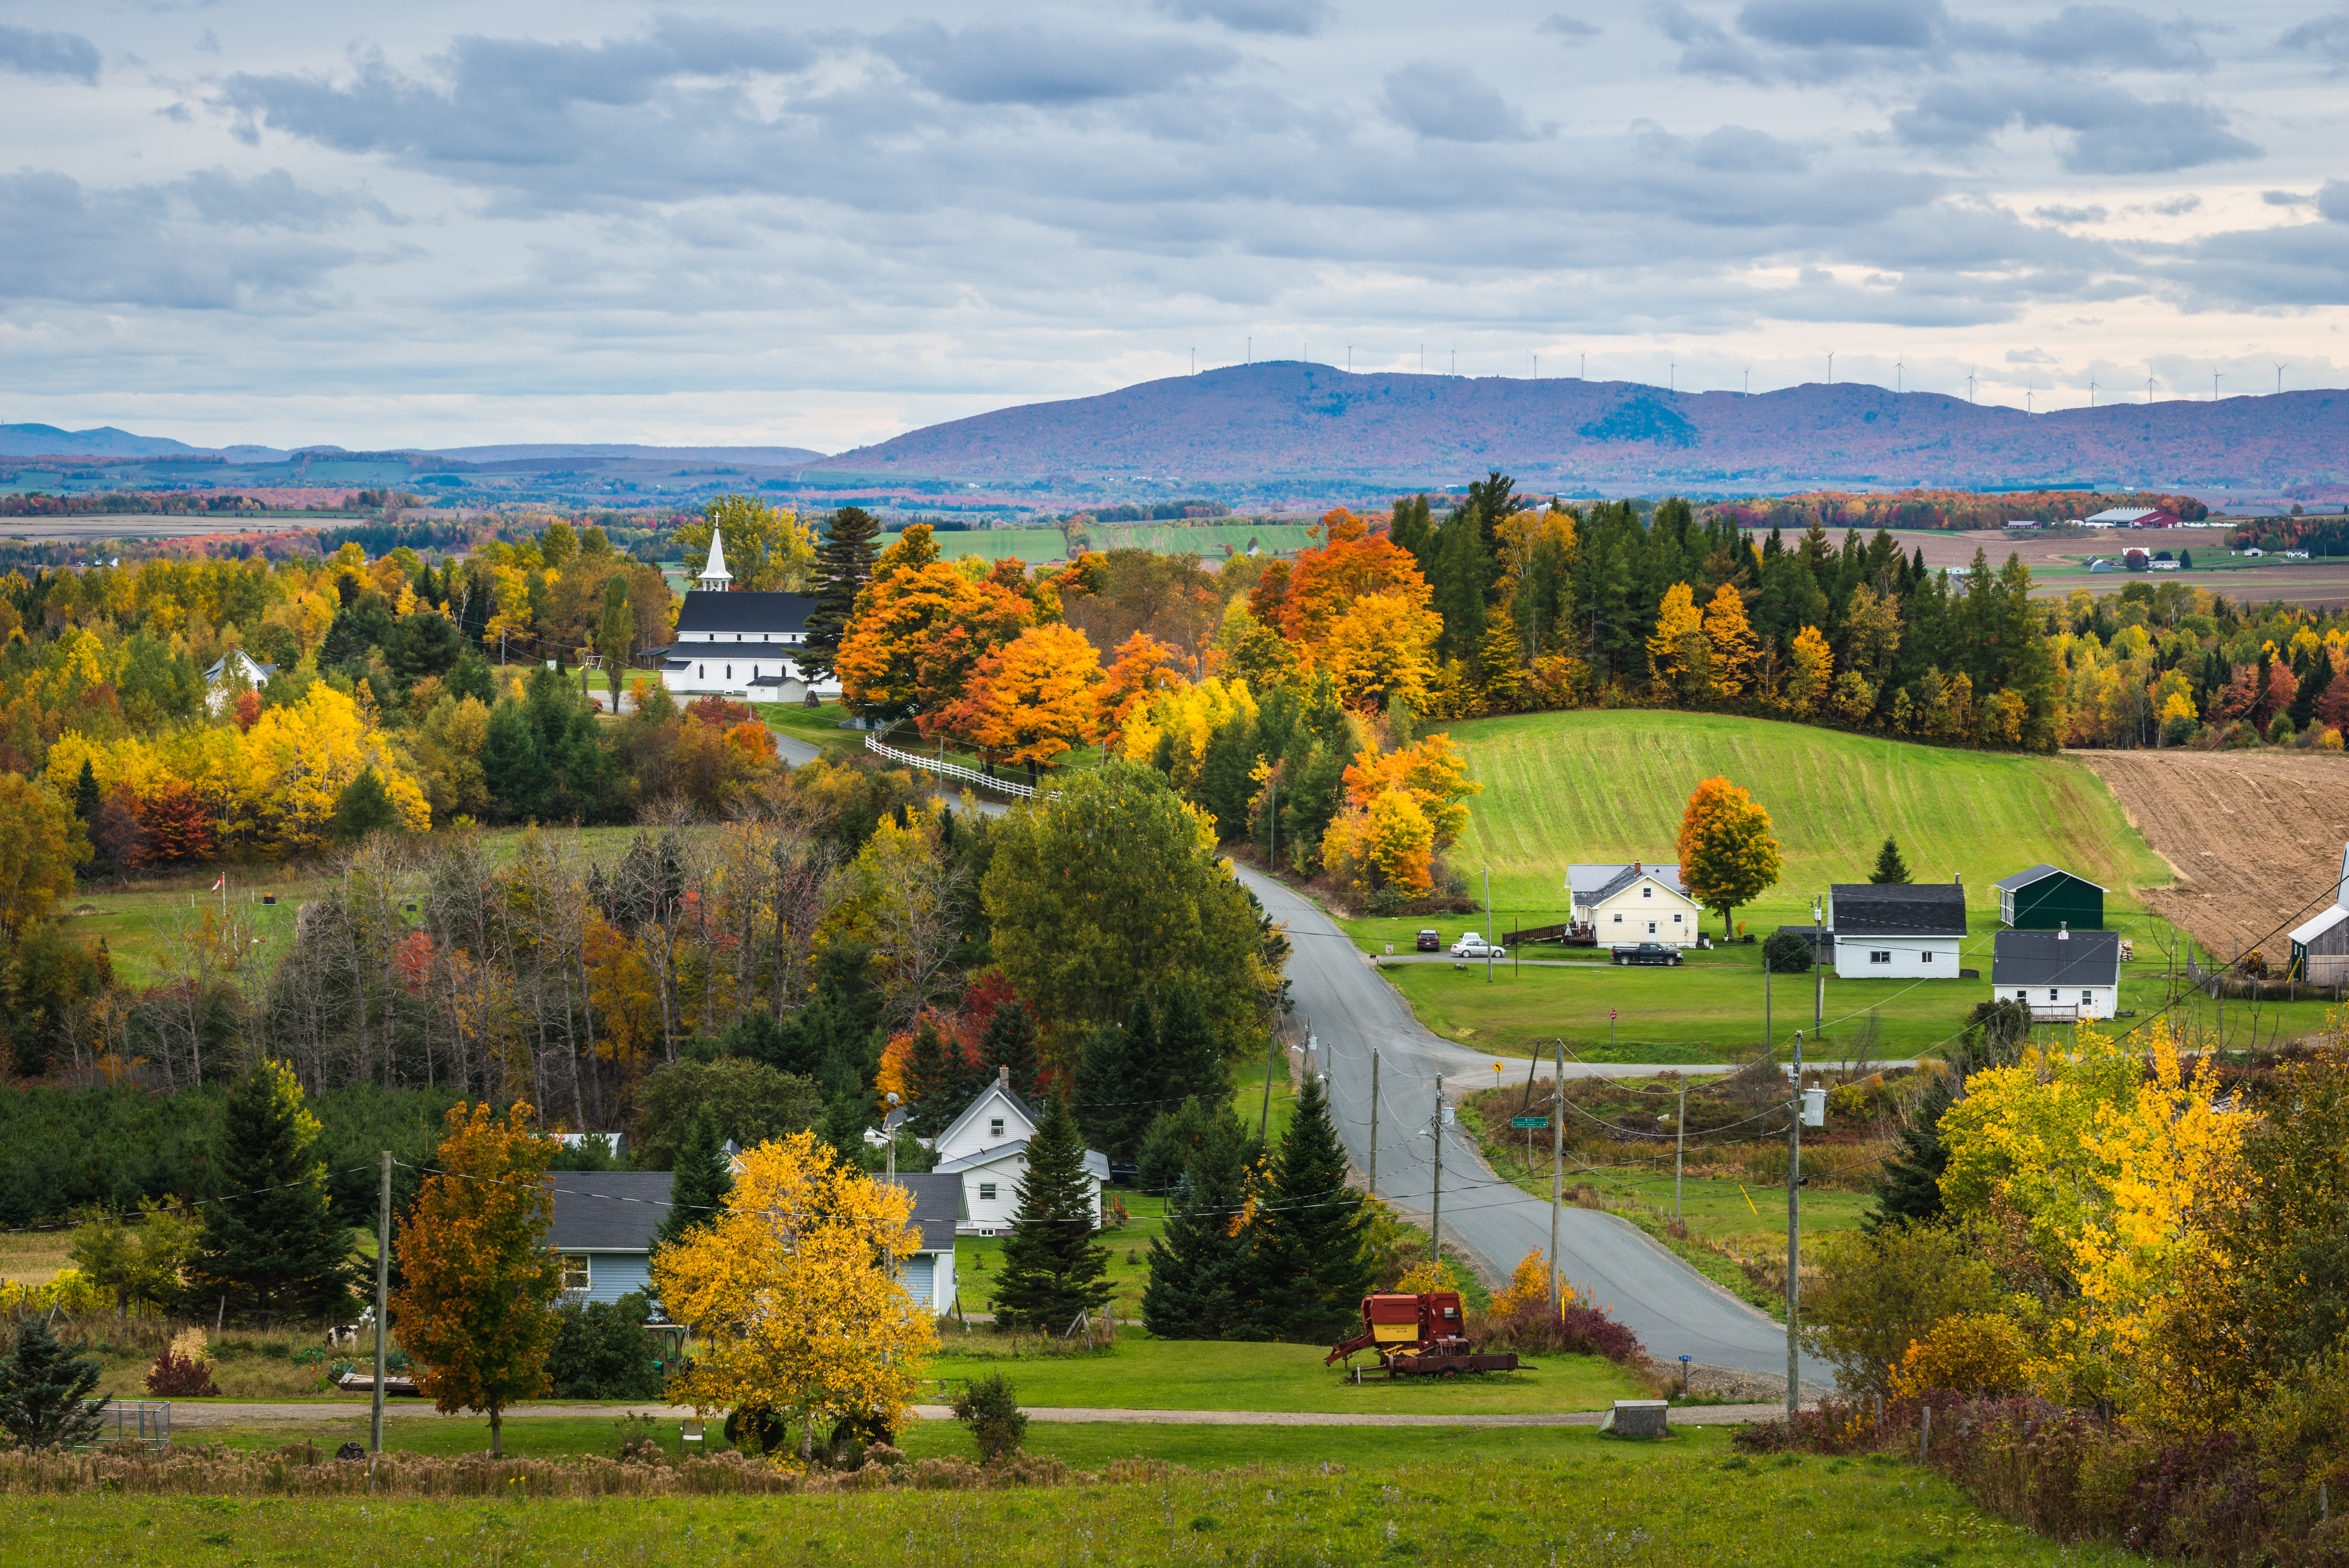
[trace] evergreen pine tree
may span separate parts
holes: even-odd
[[[879,523],[859,507],[850,506],[837,510],[827,524],[814,561],[815,601],[807,617],[803,639],[795,660],[811,681],[833,672],[841,642],[846,634],[856,597],[871,579],[878,551]]]
[[[1375,1276],[1363,1249],[1370,1219],[1359,1195],[1346,1187],[1348,1163],[1319,1078],[1309,1075],[1297,1099],[1292,1122],[1282,1138],[1275,1169],[1275,1198],[1260,1211],[1262,1237],[1257,1251],[1259,1324],[1271,1338],[1325,1345],[1343,1336],[1359,1319],[1361,1298],[1371,1290]]]
[[[1874,1207],[1863,1216],[1862,1228],[1871,1233],[1886,1222],[1922,1223],[1940,1218],[1945,1209],[1938,1183],[1947,1166],[1948,1151],[1938,1133],[1940,1120],[1956,1096],[1952,1075],[1939,1075],[1927,1085],[1908,1123],[1897,1134],[1895,1152],[1885,1160],[1878,1175]]]
[[[1251,1320],[1256,1277],[1253,1231],[1235,1224],[1245,1200],[1247,1138],[1236,1118],[1225,1112],[1175,1184],[1163,1233],[1151,1241],[1148,1280],[1141,1302],[1144,1326],[1151,1334],[1166,1339],[1219,1339],[1258,1336]]]
[[[26,1449],[67,1447],[93,1440],[103,1424],[100,1413],[109,1397],[89,1399],[103,1372],[98,1360],[77,1357],[53,1336],[47,1314],[33,1313],[19,1324],[16,1352],[0,1363],[0,1428]]]
[[[999,1324],[1062,1331],[1082,1312],[1098,1310],[1110,1300],[1107,1251],[1093,1241],[1098,1214],[1092,1184],[1084,1169],[1086,1151],[1065,1092],[1054,1094],[1026,1151],[1027,1168],[1019,1184],[1014,1229],[1006,1241],[1001,1269],[990,1304]]]
[[[722,1137],[715,1115],[706,1106],[696,1114],[675,1159],[668,1212],[655,1235],[654,1246],[668,1245],[683,1240],[688,1232],[708,1222],[722,1206],[733,1184]]]
[[[1009,1086],[1023,1097],[1037,1093],[1042,1065],[1035,1021],[1023,1003],[1012,999],[1002,1003],[995,1011],[981,1038],[980,1054],[988,1076],[994,1076],[1007,1069]]]
[[[914,1098],[907,1116],[907,1128],[917,1137],[934,1137],[959,1114],[967,1101],[958,1095],[964,1075],[959,1047],[946,1039],[933,1018],[925,1013],[917,1024],[908,1063],[908,1086]]]
[[[1913,879],[1899,853],[1895,839],[1889,836],[1881,846],[1870,881],[1875,884],[1908,884]]]
[[[333,819],[336,836],[346,840],[362,838],[370,833],[398,827],[398,818],[381,776],[370,766],[351,781],[342,793]]]
[[[1087,1137],[1113,1159],[1131,1159],[1135,1152],[1135,1109],[1144,1112],[1140,1125],[1146,1126],[1150,1106],[1136,1107],[1130,1084],[1129,1027],[1114,1023],[1097,1024],[1088,1030],[1081,1049],[1076,1075],[1080,1124]],[[1148,1021],[1146,1003],[1137,1003],[1136,1019]]]
[[[73,797],[73,808],[78,818],[86,823],[89,821],[101,805],[101,796],[90,760],[86,757],[81,765]]]
[[[343,1310],[355,1277],[348,1233],[330,1211],[325,1164],[315,1156],[321,1126],[305,1106],[298,1080],[286,1064],[264,1060],[232,1085],[213,1151],[213,1202],[205,1205],[202,1231],[189,1272],[191,1302],[244,1315],[324,1318]]]
[[[1230,1098],[1231,1082],[1221,1043],[1195,986],[1179,981],[1166,986],[1160,995],[1157,1036],[1153,1059],[1130,1076],[1147,1092],[1144,1096],[1159,1101],[1161,1108],[1195,1096],[1208,1104],[1223,1104]]]

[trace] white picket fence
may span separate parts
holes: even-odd
[[[899,764],[1026,800],[1033,800],[1040,792],[1035,788],[998,776],[992,777],[968,766],[905,752],[885,743],[876,733],[867,732],[864,745],[872,753]]]

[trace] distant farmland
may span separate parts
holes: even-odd
[[[1127,525],[1095,524],[1090,531],[1094,549],[1134,548],[1166,554],[1193,553],[1206,557],[1221,557],[1226,550],[1244,555],[1252,543],[1267,554],[1291,556],[1315,544],[1310,524],[1233,523],[1194,525],[1171,523]]]

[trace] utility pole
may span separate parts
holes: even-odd
[[[371,1401],[370,1453],[379,1455],[382,1450],[387,1349],[388,1288],[390,1229],[392,1153],[387,1149],[381,1152],[381,1162],[375,1311],[374,1376]]]
[[[1823,1015],[1825,967],[1819,957],[1819,946],[1824,940],[1822,900],[1815,895],[1813,907],[1814,921],[1815,1017],[1813,1037],[1816,1041],[1823,1033]],[[1799,1036],[1797,1049],[1799,1054]]]
[[[1485,935],[1487,963],[1487,984],[1493,983],[1493,968],[1492,947],[1490,940],[1492,927],[1489,879],[1489,867],[1483,871],[1484,884],[1484,899],[1485,906]]]
[[[1795,1421],[1799,1407],[1798,1308],[1799,1304],[1799,1185],[1800,1132],[1804,1100],[1802,1079],[1802,1034],[1798,1030],[1795,1037],[1794,1097],[1790,1106],[1789,1157],[1787,1178],[1788,1235],[1786,1269],[1787,1344],[1786,1411],[1790,1426]]]
[[[1273,1072],[1278,1061],[1280,1048],[1278,1033],[1277,1018],[1270,1026],[1271,1041],[1268,1058],[1267,1072],[1260,1118],[1259,1136],[1261,1141],[1268,1130],[1268,1111]]]
[[[1371,1064],[1371,1106],[1368,1177],[1369,1196],[1375,1199],[1380,1104],[1380,1053],[1374,1046]]]
[[[1680,1086],[1676,1114],[1675,1195],[1673,1216],[1675,1223],[1682,1223],[1682,1174],[1685,1141],[1685,1105],[1686,1085],[1684,1079]]]
[[[1551,1110],[1553,1135],[1553,1188],[1551,1211],[1549,1258],[1549,1305],[1552,1315],[1557,1317],[1560,1309],[1560,1267],[1558,1260],[1560,1217],[1562,1200],[1563,1044],[1561,1039],[1556,1042],[1556,1058]]]
[[[1444,1121],[1444,1105],[1443,1094],[1443,1077],[1439,1075],[1435,1080],[1435,1108],[1432,1136],[1434,1146],[1434,1153],[1431,1233],[1433,1261],[1441,1263],[1441,1211],[1442,1142]]]

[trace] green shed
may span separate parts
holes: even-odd
[[[2017,929],[2054,929],[2066,926],[2078,931],[2103,929],[2103,904],[2106,888],[2058,867],[2042,863],[1997,881],[2002,923]]]

